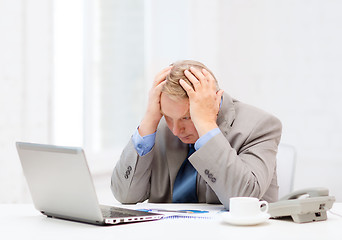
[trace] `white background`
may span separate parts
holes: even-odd
[[[133,96],[138,108],[128,107],[134,117],[129,124],[130,128],[125,130],[128,138],[132,131],[131,126],[138,124],[146,100],[145,96],[153,77],[160,69],[174,61],[182,59],[193,59],[201,61],[212,69],[219,81],[221,88],[237,99],[264,109],[276,115],[283,122],[283,133],[282,142],[295,146],[297,153],[297,162],[294,185],[295,189],[317,186],[328,187],[338,201],[342,200],[342,178],[340,173],[342,169],[342,112],[341,108],[342,96],[342,25],[342,2],[337,0],[278,0],[228,0],[120,1],[104,1],[0,0],[0,202],[25,202],[30,201],[15,148],[15,141],[26,141],[67,145],[82,145],[89,150],[91,168],[100,190],[100,199],[107,202],[114,201],[109,192],[110,173],[120,151],[121,145],[101,145],[101,136],[109,130],[100,128],[98,116],[106,109],[99,89],[103,88],[98,72],[106,49],[99,38],[104,23],[99,20],[111,2],[122,8],[121,18],[130,18],[133,9],[141,13],[143,24],[140,37],[135,39],[143,50],[136,56],[143,60],[143,75],[135,79],[140,91]],[[119,52],[124,64],[116,63],[118,68],[129,69],[127,58],[132,56]],[[111,109],[112,114],[126,108],[123,100],[120,109]],[[120,41],[129,41],[129,32]],[[121,89],[131,90],[123,85]]]

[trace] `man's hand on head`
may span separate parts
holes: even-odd
[[[190,107],[190,115],[193,122],[200,137],[213,129],[218,127],[216,123],[218,113],[223,90],[217,91],[216,82],[214,78],[207,70],[191,67],[190,70],[185,70],[184,74],[193,85],[194,89],[182,79],[180,79],[179,83],[187,93],[189,97]]]
[[[166,80],[166,76],[171,72],[172,66],[169,66],[158,73],[154,79],[152,87],[149,92],[149,97],[147,109],[142,121],[139,127],[138,131],[141,136],[145,136],[151,134],[155,132],[162,116],[161,112],[160,103],[161,92]]]

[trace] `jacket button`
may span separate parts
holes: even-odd
[[[130,171],[132,170],[132,167],[130,166],[128,166],[127,170]]]
[[[211,180],[214,184],[216,182],[216,178],[212,178]]]
[[[203,172],[207,175],[209,174],[209,170],[207,169]]]

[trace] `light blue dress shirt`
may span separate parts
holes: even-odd
[[[133,133],[132,140],[134,145],[137,152],[140,156],[143,156],[150,152],[153,147],[155,143],[156,132],[152,134],[141,137],[138,131],[138,129],[137,128],[134,134]],[[215,128],[207,133],[201,137],[196,141],[194,146],[197,151],[200,148],[212,138],[220,132],[219,128]]]
[[[137,128],[135,132],[132,137],[132,140],[134,145],[137,152],[140,156],[143,156],[150,152],[153,147],[155,143],[156,132],[152,134],[141,137]],[[199,149],[213,137],[219,133],[221,133],[220,132],[219,128],[215,128],[204,135],[198,139],[195,143],[194,147],[196,151]],[[221,108],[222,103],[223,99],[221,97],[220,108]]]

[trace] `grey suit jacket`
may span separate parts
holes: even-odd
[[[261,110],[231,98],[228,94],[224,93],[221,107],[217,119],[217,123],[221,132],[210,140],[192,155],[189,160],[198,172],[197,181],[197,191],[199,202],[206,203],[221,203],[229,209],[229,198],[237,196],[251,196],[271,202],[278,201],[278,190],[276,170],[276,157],[278,146],[281,136],[282,126],[280,121],[273,116]],[[143,156],[139,156],[131,139],[123,151],[120,159],[117,163],[112,175],[111,189],[116,199],[123,203],[136,203],[149,199],[149,202],[160,203],[172,203],[172,191],[174,182],[179,169],[187,155],[188,145],[183,143],[173,135],[162,118],[157,130],[155,145],[150,152]]]

